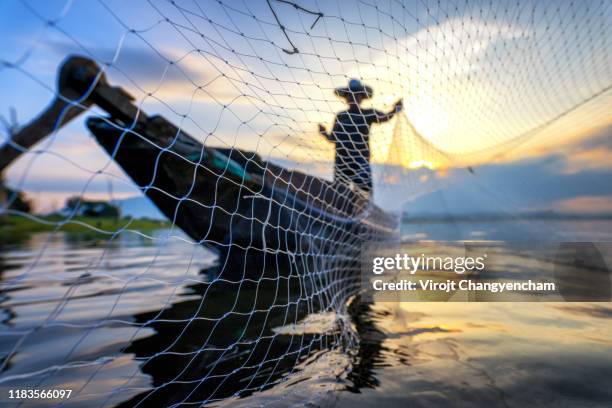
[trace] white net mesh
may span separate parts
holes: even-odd
[[[612,15],[610,1],[516,2],[268,1],[24,2],[2,4],[6,47],[0,52],[0,112],[18,112],[4,117],[2,169],[4,173],[3,236],[2,281],[1,388],[72,388],[72,397],[63,404],[161,406],[218,402],[266,390],[304,370],[328,351],[349,349],[356,343],[351,327],[343,322],[348,300],[359,291],[359,253],[364,242],[396,238],[396,213],[407,199],[424,191],[423,169],[434,171],[486,162],[571,140],[579,129],[608,125],[612,80],[609,32]],[[333,91],[357,77],[376,91],[364,105],[392,113],[395,100],[402,99],[405,111],[386,123],[373,124],[369,140],[374,177],[373,200],[351,180],[333,180],[334,146],[318,134],[319,122],[330,135],[335,115],[346,105]],[[127,211],[130,198],[147,195],[145,216],[166,220],[162,230],[138,220],[144,212]],[[36,213],[20,207],[20,190],[35,199]],[[47,232],[18,241],[20,225]],[[369,174],[367,161],[356,157],[348,166]],[[104,202],[122,203],[123,217],[116,214]],[[62,339],[58,344],[43,348],[46,338]],[[36,118],[47,100],[53,100],[46,113]],[[77,199],[62,208],[62,201],[71,196]],[[271,399],[282,403],[286,394]]]

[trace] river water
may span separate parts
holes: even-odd
[[[161,229],[150,238],[130,233],[99,239],[71,234],[34,234],[20,242],[4,243],[0,249],[0,404],[19,406],[19,401],[8,400],[9,389],[72,389],[70,400],[29,402],[22,405],[103,406],[171,406],[183,401],[206,401],[215,406],[424,406],[612,406],[612,305],[605,303],[367,303],[353,299],[346,315],[311,313],[304,304],[284,308],[281,314],[268,313],[280,304],[291,304],[282,289],[275,285],[254,286],[244,282],[237,290],[208,284],[216,269],[216,255],[176,233]],[[501,239],[531,239],[612,241],[612,221],[545,221],[516,229],[516,223],[404,224],[403,235],[406,240]],[[229,379],[220,372],[243,373]],[[238,312],[232,318],[226,314],[229,309]]]

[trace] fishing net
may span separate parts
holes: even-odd
[[[359,291],[359,252],[367,242],[398,239],[397,216],[407,200],[430,189],[429,179],[439,180],[447,168],[477,165],[568,142],[587,124],[592,129],[608,125],[612,80],[609,26],[612,21],[610,1],[532,2],[267,1],[161,1],[19,2],[1,4],[5,41],[0,56],[1,111],[4,125],[1,285],[0,388],[7,389],[71,389],[71,398],[40,400],[49,404],[153,406],[197,405],[237,401],[254,393],[270,393],[266,403],[287,404],[296,388],[290,386],[335,352],[332,366],[342,372],[358,340],[347,317],[347,304]],[[346,106],[333,92],[357,77],[374,89],[374,95],[363,104],[390,113],[396,100],[403,99],[405,109],[389,122],[371,125],[370,140],[374,189],[371,197],[349,181],[333,180],[334,146],[319,134],[318,123],[331,132],[335,114]],[[298,400],[305,404],[326,394],[323,387]],[[24,195],[34,201],[30,212]]]

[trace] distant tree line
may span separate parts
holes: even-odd
[[[31,213],[33,208],[32,202],[27,198],[23,192],[5,186],[0,183],[0,190],[2,190],[2,194],[0,196],[4,196],[2,201],[7,200],[8,202],[8,209],[22,212],[27,213]]]

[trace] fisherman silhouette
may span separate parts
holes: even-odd
[[[360,106],[363,100],[372,96],[373,92],[372,88],[355,79],[351,79],[347,87],[337,88],[334,92],[340,97],[345,98],[349,106],[347,110],[339,112],[336,116],[332,131],[328,133],[323,125],[319,123],[319,132],[329,141],[335,144],[335,154],[334,181],[338,183],[353,184],[366,193],[371,194],[372,190],[372,179],[370,163],[370,149],[369,140],[370,124],[375,123],[382,123],[388,121],[397,113],[401,111],[403,107],[401,99],[396,102],[392,111],[386,113],[370,108],[364,108]]]

